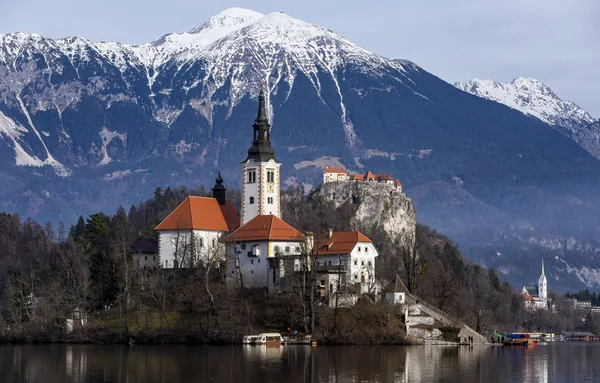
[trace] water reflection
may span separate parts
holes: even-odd
[[[527,348],[514,348],[491,346],[457,347],[342,346],[336,347],[287,346],[283,347],[248,346],[105,346],[83,345],[0,345],[0,368],[3,382],[76,382],[120,382],[216,382],[411,382],[557,382],[600,381],[600,345],[592,343],[556,343]]]

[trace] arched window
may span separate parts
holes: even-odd
[[[203,242],[203,238],[199,238],[199,247],[203,247],[204,246]]]
[[[249,199],[249,203],[252,204],[254,204],[254,197],[250,197]]]
[[[214,237],[212,240],[212,246],[215,247],[216,247],[216,240]]]
[[[173,267],[177,269],[178,267],[178,260],[174,260],[173,263]]]

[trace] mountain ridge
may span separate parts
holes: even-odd
[[[600,199],[595,192],[600,185],[600,162],[565,135],[546,124],[499,103],[469,95],[407,60],[389,59],[366,50],[328,30],[277,12],[262,16],[237,10],[217,17],[207,30],[205,24],[193,30],[214,36],[229,32],[206,46],[171,52],[148,45],[136,48],[118,43],[89,43],[83,38],[62,39],[60,43],[38,37],[0,35],[0,205],[0,209],[44,220],[73,222],[78,215],[115,209],[118,203],[128,206],[149,197],[156,186],[211,185],[218,170],[230,189],[240,186],[239,163],[250,144],[258,90],[262,84],[267,97],[272,128],[271,140],[282,166],[282,184],[314,187],[320,183],[325,165],[343,166],[353,172],[385,172],[401,180],[409,197],[413,191],[418,220],[460,240],[461,245],[478,249],[472,258],[484,259],[497,243],[494,235],[518,221],[536,229],[534,235],[582,238],[597,237]],[[600,268],[590,257],[574,259],[590,268]],[[163,44],[175,44],[178,36],[163,37]],[[488,219],[475,226],[472,221],[483,213]],[[520,262],[516,257],[505,269]],[[561,253],[570,263],[574,258]]]
[[[518,77],[504,84],[493,80],[481,80],[476,78],[463,82],[458,82],[454,84],[457,88],[477,96],[504,104],[525,114],[540,119],[571,138],[594,156],[600,160],[600,130],[593,128],[593,123],[599,120],[591,116],[587,111],[570,101],[563,100],[541,81],[531,78]]]

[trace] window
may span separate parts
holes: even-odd
[[[212,240],[212,246],[215,247],[216,247],[216,240],[214,237]]]
[[[145,255],[145,261],[149,260],[148,259],[147,255],[146,257]]]
[[[371,266],[372,264],[371,260],[370,262],[369,260],[368,265]]]
[[[156,256],[153,256],[153,261],[156,261]]]
[[[275,245],[277,246],[274,246],[274,250],[275,252],[279,252],[280,250],[279,246]]]
[[[296,246],[295,249],[296,252],[300,252],[300,247],[298,246]]]
[[[245,243],[241,245],[241,249],[244,250],[246,250],[246,244]]]
[[[321,280],[320,283],[320,284],[323,288],[325,285],[325,280]]]
[[[268,170],[267,173],[267,182],[271,183],[275,182],[274,179],[274,170]]]
[[[331,266],[332,262],[330,261],[328,261],[328,265]]]
[[[357,266],[357,260],[354,260],[354,265]]]
[[[252,274],[255,272],[252,270],[251,273]]]
[[[254,204],[254,197],[250,197],[249,200],[249,204]]]
[[[290,247],[288,246],[285,247],[285,252],[288,253],[290,252]]]
[[[165,260],[165,268],[168,268],[169,266],[169,261],[167,260]]]
[[[361,247],[358,247],[358,252],[361,252]]]
[[[203,238],[199,238],[199,247],[204,247],[204,243]]]
[[[173,267],[177,269],[179,265],[177,260],[174,260],[173,263]]]
[[[365,247],[365,253],[368,253],[368,247]]]
[[[254,264],[254,260],[251,260],[251,264]]]
[[[355,274],[354,277],[355,281],[356,280],[358,279],[358,275]]]
[[[247,182],[250,183],[255,183],[256,181],[256,170],[254,169],[250,169],[252,170],[248,170],[247,175]]]
[[[257,262],[260,263],[260,259],[258,259]]]
[[[268,204],[273,204],[274,200],[274,198],[272,197],[268,197],[267,200]]]
[[[364,260],[361,261],[361,266],[364,266]]]

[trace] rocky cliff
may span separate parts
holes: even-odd
[[[400,190],[397,190],[394,185],[382,183],[372,183],[339,181],[322,184],[314,193],[313,197],[317,196],[334,203],[337,208],[345,203],[352,202],[358,206],[354,218],[356,227],[363,225],[372,226],[380,223],[384,229],[392,239],[401,234],[408,235],[407,239],[415,237],[416,219],[415,209],[410,199]]]

